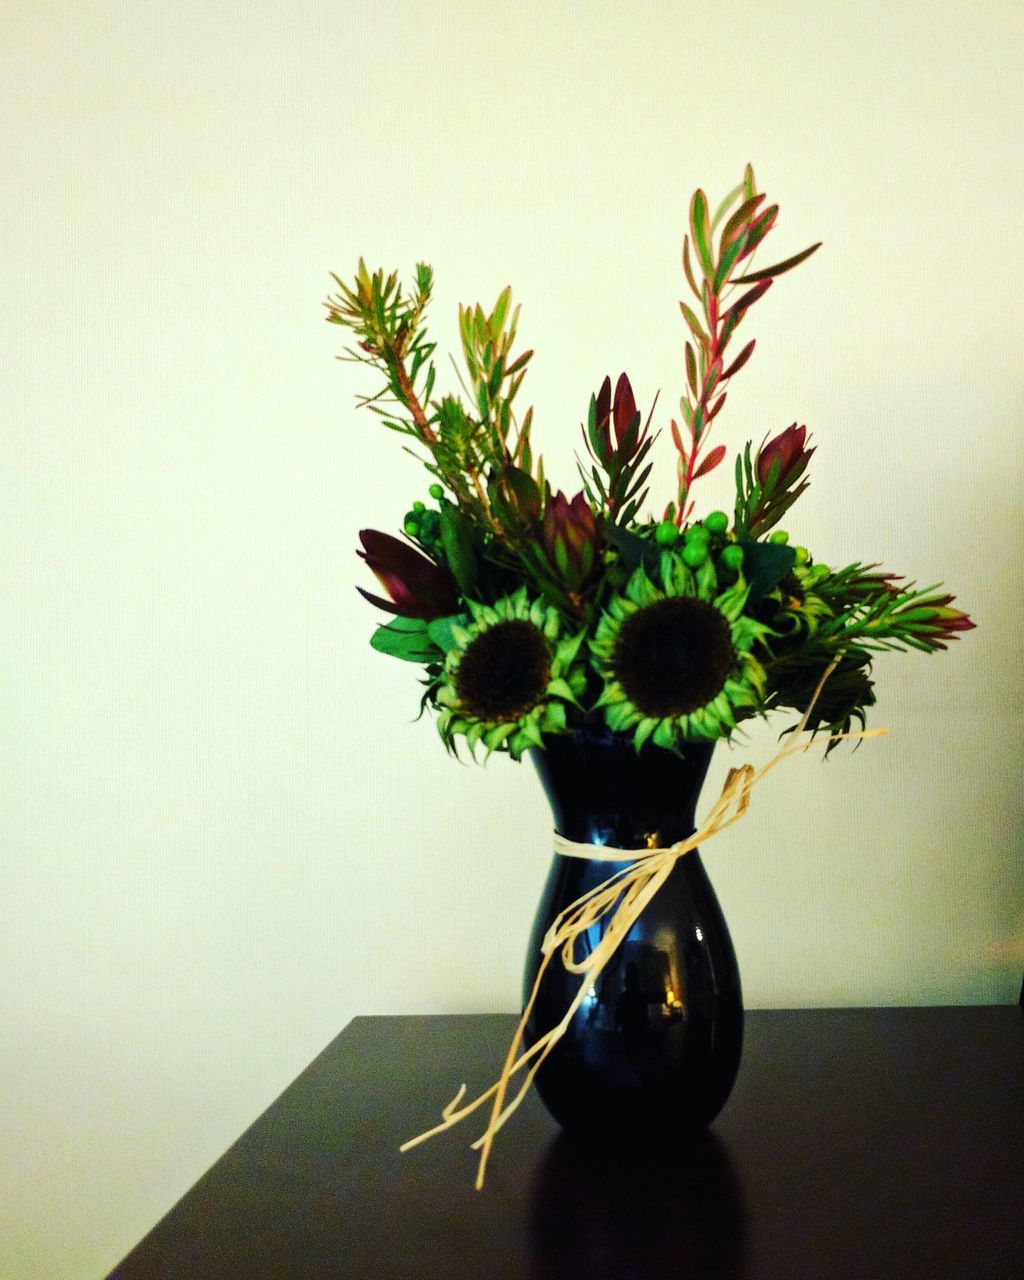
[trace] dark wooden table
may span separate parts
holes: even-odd
[[[430,1125],[463,1078],[471,1088],[489,1085],[515,1021],[508,1015],[356,1018],[110,1275],[117,1280],[188,1277],[192,1280],[438,1280],[526,1278],[533,1280],[642,1280],[708,1277],[906,1279],[910,1277],[1018,1280],[1024,1276],[1024,1009],[1008,1007],[759,1011],[749,1013],[743,1066],[733,1096],[705,1140],[659,1159],[604,1155],[569,1144],[532,1095],[498,1137],[483,1192],[474,1191],[476,1118],[401,1156],[398,1144]]]

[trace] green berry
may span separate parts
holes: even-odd
[[[657,527],[655,531],[655,539],[658,544],[664,546],[670,546],[675,544],[679,536],[679,532],[675,524],[670,521],[663,521]]]
[[[422,501],[417,501],[413,503],[413,512],[419,514],[426,510],[425,505]]]
[[[712,512],[705,518],[704,525],[707,530],[713,534],[719,535],[723,534],[728,530],[729,520],[725,512],[717,510]]]
[[[444,495],[444,490],[443,486],[437,483],[433,483],[429,488],[428,492],[430,497],[438,502]]]
[[[798,565],[804,565],[810,560],[810,554],[807,548],[801,546],[795,548],[795,563]]]
[[[742,567],[744,559],[744,552],[742,547],[737,544],[733,543],[726,546],[721,553],[721,562],[727,567],[738,572]]]
[[[778,545],[784,545],[788,543],[789,539],[788,533],[782,530],[778,530],[769,535],[769,542]]]
[[[706,545],[710,536],[709,531],[704,524],[697,523],[690,526],[686,531],[686,538],[687,542],[701,543]]]
[[[404,530],[407,535],[413,538],[418,537],[420,530],[419,522],[411,518],[407,518],[404,523]]]
[[[703,540],[695,539],[686,543],[683,549],[682,558],[689,567],[695,569],[699,568],[708,559],[708,546]]]

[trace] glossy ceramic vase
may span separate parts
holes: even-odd
[[[665,884],[644,910],[586,996],[566,1032],[537,1074],[535,1085],[550,1114],[571,1134],[607,1141],[664,1144],[703,1131],[724,1106],[736,1078],[742,1050],[743,1010],[739,973],[729,931],[697,850],[680,857]],[[638,754],[628,738],[579,730],[550,739],[547,749],[531,754],[552,808],[555,831],[575,842],[638,848],[669,845],[694,833],[696,808],[714,745],[694,745],[682,756],[647,745]],[[540,968],[542,940],[557,914],[625,864],[555,854],[542,895],[529,944],[524,980],[524,1004]],[[548,967],[526,1031],[527,1046],[564,1017],[582,978],[566,972],[557,957]],[[597,945],[608,919],[596,923],[577,946]]]

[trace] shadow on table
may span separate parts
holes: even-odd
[[[559,1134],[539,1164],[530,1199],[530,1252],[535,1280],[561,1275],[619,1280],[641,1274],[648,1280],[712,1277],[722,1280],[746,1275],[747,1225],[742,1189],[727,1147],[714,1135],[706,1132],[671,1154],[603,1149]]]

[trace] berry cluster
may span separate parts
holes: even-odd
[[[428,508],[423,501],[415,501],[410,511],[404,517],[403,528],[408,537],[414,541],[431,556],[435,557],[442,553],[441,524],[440,510]],[[444,488],[436,483],[431,485],[428,491],[430,497],[439,502],[444,496]]]

